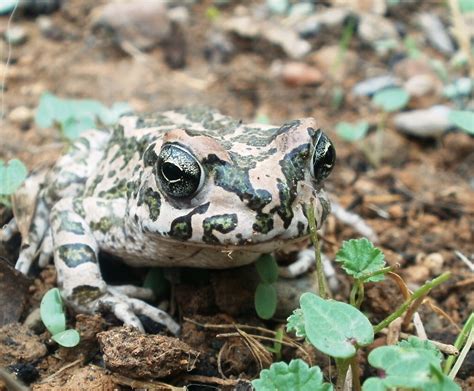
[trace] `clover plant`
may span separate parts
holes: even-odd
[[[449,115],[449,120],[458,127],[463,130],[469,134],[474,135],[474,111],[470,111],[452,110]]]
[[[52,339],[60,345],[64,347],[74,347],[79,343],[80,339],[79,333],[74,329],[66,329],[66,321],[63,303],[59,290],[56,288],[52,288],[43,296],[40,307],[40,312],[41,318],[45,326],[52,335]]]

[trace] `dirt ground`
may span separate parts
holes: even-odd
[[[247,121],[263,116],[276,125],[299,117],[314,116],[333,141],[337,151],[337,165],[325,185],[332,199],[361,216],[376,233],[389,265],[401,265],[397,271],[412,290],[445,271],[453,273],[450,280],[430,295],[430,303],[445,311],[443,317],[428,304],[421,306],[420,313],[429,338],[451,344],[474,307],[474,274],[457,256],[456,251],[471,259],[474,253],[474,193],[473,189],[474,139],[461,131],[449,131],[438,137],[420,138],[405,135],[396,130],[391,115],[385,125],[381,164],[375,167],[364,152],[364,142],[350,143],[341,139],[335,131],[337,122],[367,120],[371,125],[366,145],[375,140],[379,113],[370,103],[370,98],[349,93],[357,82],[392,69],[395,55],[380,56],[356,37],[350,40],[348,54],[356,56],[338,70],[343,76],[334,76],[318,55],[323,49],[339,46],[342,30],[328,31],[308,39],[313,49],[302,61],[316,68],[322,75],[314,84],[298,85],[270,71],[277,61],[284,64],[291,62],[282,49],[263,40],[229,36],[234,48],[226,62],[209,58],[208,36],[217,30],[218,22],[230,17],[240,7],[250,7],[252,2],[227,2],[219,7],[218,21],[208,16],[212,1],[190,2],[188,19],[171,41],[162,42],[150,50],[128,50],[116,42],[113,35],[93,29],[94,14],[105,1],[67,0],[59,10],[46,16],[54,27],[49,35],[40,30],[38,16],[17,14],[11,25],[22,26],[26,35],[25,42],[11,47],[10,62],[6,42],[2,42],[0,75],[6,74],[2,104],[4,115],[0,122],[0,159],[20,158],[30,170],[52,164],[65,148],[58,129],[39,129],[31,118],[43,92],[49,91],[62,97],[96,99],[108,105],[121,101],[128,102],[138,113],[199,104],[213,107],[228,115]],[[107,389],[153,388],[166,390],[169,384],[194,390],[207,389],[205,385],[225,389],[251,390],[248,381],[258,375],[259,363],[251,353],[245,340],[235,335],[216,339],[218,333],[235,333],[235,328],[203,327],[204,324],[222,325],[236,323],[275,329],[284,323],[260,321],[251,308],[245,313],[222,310],[232,307],[219,289],[217,279],[230,277],[217,273],[208,285],[196,286],[185,283],[174,288],[170,309],[181,316],[182,338],[190,351],[174,355],[173,361],[186,359],[184,375],[146,375],[135,381],[129,372],[103,370],[104,358],[95,335],[121,323],[111,317],[70,317],[76,328],[88,333],[83,346],[69,350],[55,346],[44,331],[35,336],[34,346],[40,343],[48,349],[35,359],[23,360],[24,365],[33,366],[37,374],[29,381],[34,389],[60,389],[98,386]],[[369,288],[363,309],[374,321],[382,319],[395,308],[402,297],[396,283],[389,279],[383,283]],[[406,32],[416,37],[422,34],[411,16],[426,9],[445,18],[445,7],[435,2],[411,2],[407,6],[394,9],[387,18],[403,24]],[[322,243],[323,253],[333,258],[342,241],[361,235],[331,215],[325,226]],[[35,276],[18,320],[22,322],[38,304],[43,293],[55,284],[55,272],[51,267]],[[474,386],[474,356],[471,351],[458,378],[464,390]],[[434,93],[410,100],[408,109],[417,109],[448,102]],[[335,264],[340,289],[332,293],[336,299],[347,300],[351,282]],[[337,86],[346,94],[342,105],[336,109],[330,97]],[[449,59],[427,45],[422,48],[424,53],[446,64]],[[330,365],[306,345],[312,361],[329,371]],[[31,114],[20,121],[9,114],[18,107],[26,107]],[[3,255],[13,263],[18,249],[18,240]],[[282,351],[285,359],[301,356],[301,351],[289,348]],[[0,15],[0,33],[6,31],[10,18]],[[452,79],[468,75],[465,68],[449,74]],[[1,225],[10,214],[3,208]],[[139,272],[132,275],[136,279],[142,278]],[[0,366],[11,364],[0,359]],[[246,306],[239,301],[234,306]],[[415,333],[409,326],[405,331]]]

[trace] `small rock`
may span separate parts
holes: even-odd
[[[421,284],[428,280],[430,276],[430,272],[428,268],[426,266],[422,265],[411,265],[413,266],[409,266],[405,269],[403,274],[405,275],[407,280],[414,283]]]
[[[32,110],[27,107],[23,106],[19,106],[14,109],[9,113],[8,118],[11,122],[17,125],[21,126],[25,126],[30,124],[34,116]]]
[[[181,25],[185,25],[189,22],[190,16],[188,8],[183,6],[178,6],[172,8],[168,10],[168,15],[170,19],[171,20]]]
[[[421,75],[416,75],[407,80],[403,85],[404,89],[408,92],[410,96],[416,97],[420,97],[428,94],[434,92],[439,92],[442,87],[441,81],[432,74],[419,74]]]
[[[281,47],[290,58],[299,59],[303,57],[311,51],[311,44],[305,40],[300,38],[298,34],[293,30],[282,25],[275,24],[270,22],[263,25],[261,32],[263,37],[273,44]]]
[[[447,131],[452,125],[449,120],[449,114],[451,110],[449,107],[438,105],[440,106],[434,106],[428,109],[420,110],[416,110],[398,113],[393,117],[393,121],[397,130],[407,134],[423,138],[439,136]]]
[[[359,13],[365,12],[380,15],[384,15],[387,11],[387,4],[386,0],[333,0],[332,2],[333,6],[338,7],[346,7],[355,10]]]
[[[317,34],[322,29],[337,29],[341,28],[344,22],[351,13],[350,10],[343,8],[330,8],[328,9],[319,11],[316,13],[312,14],[305,18],[297,20],[294,27],[301,36],[312,36]]]
[[[276,67],[278,68],[277,73],[280,78],[287,84],[294,87],[298,86],[313,85],[321,83],[323,79],[321,72],[316,68],[309,65],[305,63],[299,62],[290,62],[283,65]]]
[[[41,319],[40,308],[38,307],[31,312],[29,314],[24,321],[23,324],[25,326],[32,330],[35,334],[40,334],[45,331],[45,327]]]
[[[391,75],[384,75],[368,79],[362,81],[358,83],[353,87],[352,92],[355,96],[371,96],[378,91],[389,87],[398,86],[401,84],[400,80]]]
[[[311,273],[307,273],[300,278],[294,279],[279,278],[275,285],[277,291],[278,303],[275,317],[280,318],[287,318],[295,309],[299,307],[299,299],[303,292],[310,292],[317,293],[317,287],[314,275]]]
[[[366,14],[361,15],[357,31],[359,37],[364,41],[372,46],[376,46],[378,41],[392,40],[397,41],[399,36],[396,28],[394,24],[389,20],[383,17],[377,15],[365,13]]]
[[[446,86],[443,91],[444,96],[450,99],[455,99],[462,96],[465,97],[469,97],[473,89],[474,84],[473,80],[467,77],[463,77]]]
[[[421,74],[435,74],[432,68],[427,62],[420,59],[414,59],[409,57],[401,60],[396,63],[394,67],[394,71],[395,75],[405,80],[407,80],[414,76]]]
[[[165,1],[136,0],[132,2],[115,2],[109,3],[102,7],[95,9],[92,16],[93,24],[95,30],[102,28],[113,32],[117,41],[121,43],[127,42],[130,43],[140,50],[149,50],[165,40],[172,34],[172,28],[170,19],[167,12]]]
[[[454,53],[455,49],[454,45],[444,26],[442,22],[438,16],[432,13],[423,13],[418,16],[418,20],[426,36],[428,41],[434,48],[438,50],[442,53],[446,55],[450,55]]]
[[[318,50],[313,54],[311,56],[311,61],[315,63],[318,69],[319,69],[326,75],[332,74],[333,77],[337,80],[342,80],[349,74],[357,69],[358,63],[358,56],[354,51],[350,50],[345,51],[344,56],[340,58],[340,49],[339,45],[332,45],[330,46],[325,46]],[[334,72],[334,67],[338,66],[336,72]]]
[[[47,348],[31,330],[21,324],[15,323],[10,323],[0,328],[0,366],[2,367],[12,365],[19,362],[32,362],[39,359],[47,354]]]
[[[26,41],[28,37],[26,31],[22,26],[16,25],[17,26],[12,26],[4,32],[5,41],[12,45],[17,46],[22,44]]]
[[[212,63],[220,64],[228,62],[232,56],[235,50],[235,48],[233,44],[227,36],[227,35],[219,31],[212,31],[207,34],[207,41],[204,50],[204,54],[207,60]]]
[[[161,378],[171,376],[192,370],[198,358],[199,353],[190,348],[188,345],[176,338],[159,335],[142,334],[137,330],[130,327],[120,327],[108,331],[102,332],[97,335],[106,367],[111,370],[132,378]]]
[[[430,253],[424,257],[421,262],[422,264],[423,265],[429,269],[432,275],[439,275],[443,272],[444,259],[443,255],[440,253]]]
[[[54,24],[52,19],[47,16],[40,16],[36,18],[36,23],[40,31],[44,37],[55,40],[60,40],[64,38],[65,34],[63,30]]]

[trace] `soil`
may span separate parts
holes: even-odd
[[[333,77],[317,56],[318,50],[339,44],[340,34],[324,34],[311,40],[313,50],[306,62],[318,67],[323,76],[316,85],[300,85],[292,79],[288,84],[268,71],[275,60],[288,61],[282,50],[264,42],[232,37],[235,48],[227,62],[209,62],[206,56],[206,37],[214,30],[213,20],[205,15],[214,2],[207,0],[193,4],[178,48],[179,60],[170,60],[169,46],[161,44],[147,52],[127,53],[108,36],[95,32],[92,26],[92,12],[106,0],[67,0],[60,10],[49,15],[55,34],[46,35],[40,31],[36,16],[17,15],[12,22],[26,30],[27,42],[12,48],[8,66],[6,45],[3,44],[0,74],[7,73],[2,105],[5,115],[1,122],[0,159],[20,158],[30,170],[52,164],[64,150],[64,143],[57,129],[39,129],[31,118],[19,123],[8,116],[16,107],[26,107],[33,113],[43,92],[50,91],[62,97],[94,98],[110,106],[116,102],[128,102],[138,113],[198,104],[214,107],[226,114],[249,122],[262,115],[275,124],[304,116],[314,116],[334,142],[338,156],[337,165],[326,184],[326,190],[345,208],[360,215],[378,235],[387,263],[398,267],[397,272],[411,291],[447,270],[452,274],[450,280],[430,294],[430,300],[421,306],[419,311],[429,338],[445,343],[452,343],[466,319],[474,310],[474,275],[457,255],[456,250],[471,259],[474,252],[474,198],[472,170],[474,159],[474,139],[465,133],[453,131],[437,138],[419,139],[403,135],[396,131],[390,117],[385,126],[381,165],[373,166],[363,150],[377,135],[372,129],[364,142],[350,143],[340,139],[334,129],[337,122],[367,120],[374,130],[380,116],[368,98],[347,96],[340,109],[331,103],[332,92],[336,86],[349,93],[355,83],[368,77],[367,69],[390,69],[390,59],[378,56],[355,37],[350,42],[349,51],[357,60],[341,67],[342,78]],[[37,373],[32,377],[17,375],[35,389],[127,389],[152,387],[169,390],[168,384],[198,390],[210,386],[225,390],[250,390],[250,380],[276,359],[264,347],[262,341],[248,334],[262,334],[261,328],[277,330],[284,322],[259,320],[253,309],[252,295],[246,290],[239,296],[240,283],[221,272],[211,272],[206,284],[185,281],[172,288],[168,310],[180,321],[182,328],[181,341],[162,335],[136,336],[111,315],[91,317],[68,313],[69,322],[80,331],[84,345],[71,350],[56,347],[46,331],[36,335],[17,324],[0,328],[0,352],[13,344],[33,356],[13,356],[11,351],[0,353],[1,366],[32,365]],[[404,299],[400,280],[388,279],[382,283],[368,285],[362,310],[376,323],[391,313]],[[34,282],[30,283],[28,305],[20,295],[22,312],[12,316],[21,322],[37,307],[44,292],[55,284],[55,272],[51,267],[41,272],[36,269]],[[322,251],[332,259],[343,241],[360,236],[353,228],[330,216],[323,232]],[[106,365],[111,360],[103,346],[105,333],[115,333],[118,357],[125,360],[143,354],[153,361],[148,350],[174,367],[169,372],[156,361],[138,371],[136,363]],[[300,357],[323,368],[327,379],[336,372],[329,362],[300,340],[297,349],[285,347],[281,353],[284,360]],[[442,16],[442,5],[423,4],[405,8],[398,8],[388,16],[396,22],[403,21],[407,32],[416,36],[421,34],[410,15],[423,8]],[[474,355],[471,351],[457,380],[466,390],[474,386]],[[335,264],[339,289],[333,293],[334,298],[347,301],[352,281]],[[0,254],[13,265],[18,253],[19,241],[17,237]],[[139,281],[144,273],[113,267],[113,279],[132,278]],[[429,103],[446,103],[443,97],[431,98],[410,102],[410,108],[420,108]],[[238,4],[229,2],[220,8],[220,19],[232,14]],[[445,64],[449,60],[427,46],[422,50]],[[165,333],[161,328],[144,319],[146,331]],[[8,16],[0,16],[0,32],[7,30]],[[8,220],[11,212],[2,207],[0,225]],[[31,338],[30,345],[18,340],[24,334]],[[18,331],[7,342],[9,327]],[[167,351],[180,351],[173,356],[158,356]],[[410,323],[403,331],[416,333]],[[452,78],[466,75],[460,69]],[[243,8],[252,2],[240,2]]]

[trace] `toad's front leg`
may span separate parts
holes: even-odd
[[[98,261],[99,244],[90,227],[90,222],[115,221],[117,227],[123,227],[119,220],[124,217],[116,213],[125,210],[123,203],[119,200],[104,200],[93,198],[66,198],[55,204],[51,212],[51,223],[54,248],[54,260],[58,275],[58,285],[66,302],[79,312],[93,313],[102,307],[107,308],[126,324],[131,325],[143,331],[141,323],[136,315],[145,315],[157,322],[166,325],[171,332],[176,334],[179,330],[178,324],[165,312],[126,294],[127,290],[108,286],[102,278]],[[141,290],[131,290],[137,295],[142,295]]]

